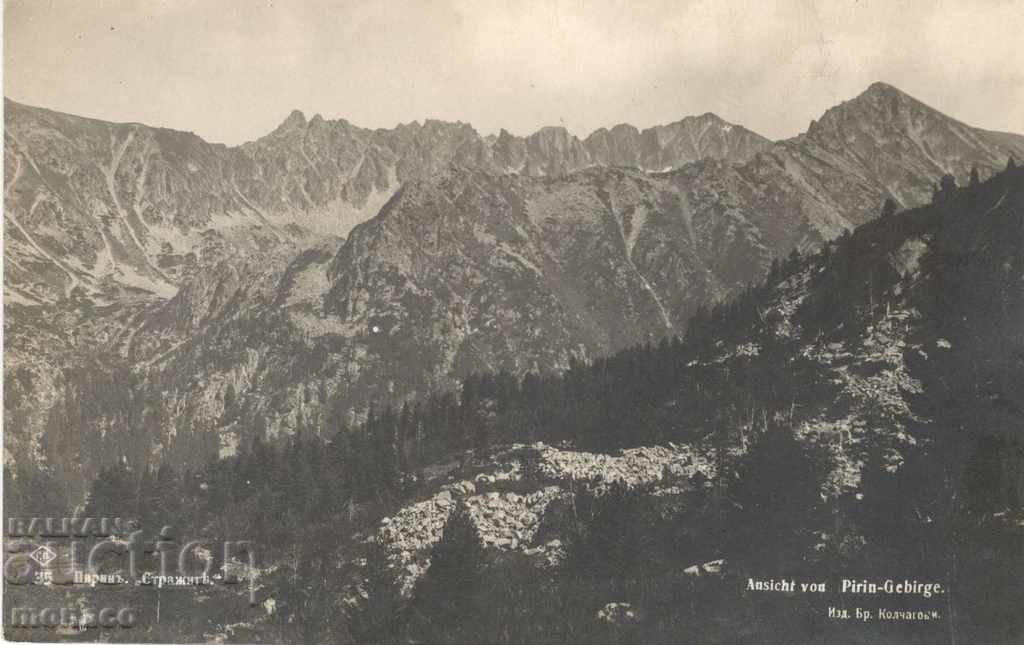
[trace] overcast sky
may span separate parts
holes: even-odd
[[[417,2],[290,0],[7,0],[5,4],[4,95],[21,102],[114,121],[129,121],[193,131],[211,141],[235,144],[267,134],[294,109],[373,128],[428,118],[469,121],[484,135],[503,128],[525,135],[544,125],[562,125],[582,137],[598,127],[630,122],[640,128],[710,111],[775,139],[795,135],[829,107],[860,92],[880,79],[971,125],[1024,133],[1024,0],[789,0],[676,0],[489,2],[481,0],[421,0]]]

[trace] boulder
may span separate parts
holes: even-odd
[[[725,563],[725,559],[718,559],[716,560],[710,561],[703,564],[701,568],[702,568],[704,572],[711,574],[720,574]]]
[[[633,624],[639,621],[639,612],[629,603],[612,602],[605,605],[597,614],[597,619],[603,622],[615,625]]]

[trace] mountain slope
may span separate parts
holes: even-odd
[[[195,462],[218,450],[228,454],[254,434],[287,435],[361,420],[370,402],[391,403],[449,388],[472,371],[554,371],[641,342],[684,331],[701,307],[734,295],[795,248],[809,250],[878,214],[886,197],[921,201],[944,171],[963,173],[976,164],[984,177],[1019,146],[1019,137],[975,131],[885,86],[877,85],[822,118],[806,135],[770,146],[742,163],[705,159],[662,173],[598,166],[559,175],[563,169],[588,160],[587,147],[555,128],[523,142],[507,134],[481,142],[469,126],[431,122],[372,132],[295,113],[275,133],[238,149],[210,146],[189,135],[107,124],[30,110],[34,126],[9,128],[7,151],[18,165],[28,134],[56,150],[50,164],[77,150],[65,174],[43,171],[37,155],[7,184],[13,245],[8,256],[8,376],[20,405],[6,408],[6,420],[21,445],[41,446],[24,454],[56,456],[55,431],[81,448],[71,467],[85,473],[119,450],[142,462],[157,454]],[[373,218],[354,227],[346,240],[307,235],[321,211],[335,217],[340,202],[369,204],[390,194],[400,177],[404,185]],[[659,135],[663,151],[695,140],[708,151],[723,127],[714,117],[697,117]],[[57,308],[31,312],[30,298],[56,298],[76,280],[91,289],[117,285],[129,274],[142,288],[89,297],[80,292]],[[88,402],[98,395],[86,375],[98,370],[117,381],[135,378],[132,394],[110,392],[112,412]],[[172,234],[200,244],[198,252],[157,254],[144,238]],[[107,430],[127,418],[145,419],[146,430],[129,441]],[[607,162],[645,160],[643,146],[621,144]],[[162,280],[176,291],[170,299],[154,296],[148,288]],[[607,136],[629,143],[634,131],[616,127]],[[46,225],[45,212],[67,220],[67,230]],[[525,170],[517,176],[494,172],[495,162]],[[215,214],[222,208],[238,208],[238,221]],[[837,142],[838,133],[853,133],[849,150]],[[96,435],[121,438],[101,450]],[[144,212],[150,237],[131,213]],[[108,161],[127,142],[117,164]],[[93,210],[63,205],[93,203]]]
[[[469,124],[428,120],[375,131],[294,111],[275,131],[255,141],[233,148],[208,143],[193,134],[133,124],[114,124],[26,106],[5,99],[5,163],[10,170],[4,188],[11,267],[6,285],[13,299],[28,304],[61,300],[77,287],[96,296],[125,297],[124,291],[144,291],[168,298],[183,278],[231,254],[256,252],[278,244],[306,246],[311,238],[345,235],[352,226],[371,217],[404,182],[434,174],[451,163],[495,173],[558,174],[601,163],[622,163],[621,155],[604,158],[561,128],[546,128],[524,139],[503,133],[495,140],[482,138]],[[715,124],[715,136],[689,134],[684,144],[675,135],[651,139],[644,147],[647,157],[656,157],[659,170],[710,156],[741,160],[769,142],[746,130],[707,115]],[[666,127],[675,133],[688,120]]]
[[[879,201],[890,195],[906,207],[925,200],[936,177],[948,171],[964,181],[971,165],[987,171],[1001,166],[1007,156],[1024,154],[1020,136],[979,130],[950,119],[891,87],[877,83],[860,96],[828,111],[805,135],[774,145],[752,132],[708,114],[640,131],[626,124],[596,131],[582,141],[561,128],[545,128],[525,138],[506,133],[484,139],[469,124],[432,121],[373,130],[293,112],[272,134],[235,148],[206,143],[192,134],[132,124],[113,124],[5,102],[5,161],[10,169],[4,189],[11,263],[7,285],[11,298],[27,304],[60,300],[77,286],[87,293],[118,298],[142,291],[168,297],[185,276],[236,252],[249,253],[283,243],[300,248],[323,235],[345,235],[352,226],[371,217],[404,182],[433,175],[451,163],[496,174],[511,172],[534,176],[558,175],[591,166],[628,166],[653,171],[668,171],[705,158],[752,164],[754,172],[766,172],[759,153],[766,152],[823,212],[810,223],[815,237],[833,237],[845,223],[865,222]]]
[[[810,126],[805,136],[792,141],[809,156],[835,154],[850,160],[862,174],[876,178],[900,204],[907,206],[923,203],[930,198],[935,177],[945,173],[953,174],[961,184],[966,183],[971,167],[999,170],[1010,156],[1020,159],[1024,151],[1024,137],[989,132],[968,126],[939,112],[895,88],[883,83],[875,83],[859,96],[832,108]]]
[[[827,577],[830,595],[786,605],[786,621],[801,611],[802,642],[834,642],[847,631],[825,611],[837,599],[835,576],[854,569],[870,576],[940,580],[945,590],[938,599],[887,598],[890,610],[935,611],[936,625],[914,624],[913,636],[944,643],[951,629],[963,640],[1013,643],[1023,627],[1011,604],[975,594],[991,584],[1013,595],[1020,581],[999,571],[1019,564],[1024,455],[1024,399],[1019,387],[1024,365],[1024,169],[1011,169],[979,185],[942,193],[936,203],[868,223],[813,256],[789,260],[758,287],[696,321],[685,343],[629,351],[531,391],[527,380],[510,392],[481,390],[472,406],[498,411],[487,427],[493,437],[561,442],[558,449],[542,443],[481,451],[481,460],[452,469],[380,523],[378,535],[386,556],[370,564],[369,576],[386,571],[411,602],[446,602],[447,592],[423,599],[438,543],[451,539],[445,522],[462,508],[494,562],[487,576],[524,576],[535,584],[529,592],[587,579],[588,601],[549,615],[534,606],[537,633],[560,629],[611,640],[626,624],[642,642],[675,642],[679,632],[665,625],[682,617],[709,642],[734,642],[737,616],[758,637],[773,604],[743,590],[749,578],[776,574]],[[707,616],[662,604],[667,587],[683,598],[714,594]],[[416,432],[443,445],[460,431],[438,418]],[[876,625],[871,638],[906,642],[909,632]],[[566,440],[602,451],[625,446],[609,455],[566,448]],[[522,419],[540,405],[541,428],[530,428]],[[601,612],[622,604],[633,613],[611,620]],[[398,603],[413,633],[426,627]],[[630,387],[635,380],[664,386],[658,392]],[[972,565],[952,573],[949,558]],[[761,608],[746,615],[739,608],[752,604]]]

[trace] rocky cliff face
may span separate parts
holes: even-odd
[[[458,377],[478,370],[546,370],[683,330],[697,306],[727,297],[762,275],[772,258],[812,247],[876,216],[887,196],[911,206],[931,197],[931,184],[947,171],[964,178],[971,165],[988,175],[1011,155],[1024,158],[1024,137],[980,131],[950,119],[887,86],[877,85],[822,117],[805,135],[772,145],[709,114],[641,132],[622,125],[580,141],[560,128],[547,128],[525,139],[505,133],[484,140],[468,125],[430,121],[374,131],[294,113],[271,135],[234,149],[208,144],[190,134],[88,120],[9,103],[5,133],[7,237],[8,456],[69,460],[68,467],[85,473],[119,453],[141,461],[162,457],[194,462],[214,451],[230,452],[253,433],[329,432],[341,420],[359,419],[369,400],[395,401],[451,386]],[[351,228],[346,240],[328,235]]]
[[[294,111],[273,133],[235,148],[208,143],[193,134],[132,124],[114,124],[26,106],[6,100],[5,159],[8,169],[5,187],[9,268],[6,284],[11,299],[32,305],[66,298],[77,287],[94,297],[118,299],[142,291],[169,297],[184,278],[233,254],[259,252],[280,244],[300,248],[323,236],[343,236],[356,224],[373,216],[398,187],[410,180],[428,177],[452,163],[496,174],[556,175],[598,164],[644,165],[655,162],[658,169],[675,167],[706,156],[740,160],[769,143],[761,137],[716,119],[713,138],[696,133],[653,138],[644,146],[645,156],[631,163],[621,154],[605,154],[560,128],[545,128],[523,139],[504,132],[497,138],[483,138],[468,124],[428,120],[375,131]]]
[[[868,174],[875,177],[904,205],[921,204],[930,198],[935,177],[944,173],[952,173],[962,185],[966,183],[972,166],[989,170],[1002,168],[1009,155],[1020,159],[1024,151],[1024,137],[1004,136],[970,127],[935,110],[895,88],[883,83],[875,83],[859,96],[832,108],[810,126],[805,136],[794,141],[811,153],[837,154],[853,161]]]
[[[679,167],[682,163],[704,159],[721,159],[737,162],[745,162],[770,146],[767,140],[741,126],[729,123],[710,112],[696,117],[689,117],[677,122],[640,131],[628,124],[620,124],[609,130],[603,128],[586,137],[585,144],[593,159],[601,164],[634,167],[663,172]]]

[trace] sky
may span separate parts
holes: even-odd
[[[826,109],[863,91],[874,81],[886,81],[951,116],[980,127],[1024,133],[1024,0],[626,0],[523,0],[505,3],[480,0],[359,1],[331,0],[6,0],[4,4],[4,94],[19,102],[112,121],[131,121],[195,132],[207,140],[234,145],[269,133],[294,109],[367,127],[386,127],[428,118],[470,122],[483,135],[505,130],[524,136],[546,125],[562,125],[581,137],[598,128],[627,122],[642,128],[710,111],[774,139],[797,135]]]

